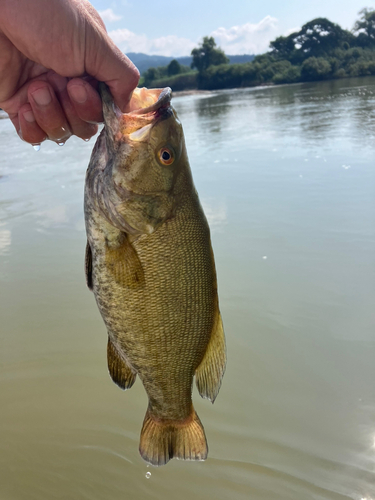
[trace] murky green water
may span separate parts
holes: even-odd
[[[224,92],[212,95],[175,98],[174,102],[184,126],[195,181],[211,225],[218,272],[221,307],[227,335],[229,365],[216,405],[201,400],[194,389],[194,404],[204,424],[211,449],[206,463],[172,462],[160,469],[145,466],[138,453],[139,434],[147,403],[141,382],[124,394],[110,381],[106,366],[106,332],[91,293],[86,289],[83,268],[85,240],[82,205],[84,174],[93,144],[71,139],[63,149],[54,144],[44,144],[38,153],[19,140],[7,119],[0,120],[0,496],[2,500],[92,500],[153,499],[246,500],[375,499],[375,78]]]

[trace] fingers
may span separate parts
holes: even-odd
[[[39,144],[44,141],[48,137],[45,131],[41,129],[36,121],[34,113],[30,104],[26,102],[20,109],[18,113],[18,122],[17,126],[15,122],[16,121],[12,120],[16,127],[21,138],[25,141],[31,144]]]
[[[74,78],[67,83],[67,90],[68,94],[78,116],[85,122],[92,122],[97,123],[103,121],[102,107],[102,103],[98,93],[90,83],[80,78]]]
[[[70,81],[69,84],[66,78],[51,72],[48,76],[48,80],[54,88],[60,104],[69,124],[72,134],[86,140],[90,138],[97,133],[98,127],[96,123],[102,120],[102,105],[98,94],[89,84],[78,78],[77,88],[83,87],[86,92],[86,98],[84,102],[75,102],[70,96],[69,89]],[[78,98],[82,101],[82,95],[78,93]],[[86,91],[86,86],[89,87]]]
[[[68,79],[53,72],[48,72],[43,79],[33,80],[27,88],[23,88],[4,106],[21,138],[28,143],[37,144],[49,139],[59,143],[64,143],[72,134],[86,140],[96,134],[98,129],[96,122],[102,121],[102,107],[100,97],[94,88],[86,81],[77,78],[72,81],[72,95],[75,99],[71,98],[68,92]],[[82,90],[84,94],[84,100],[82,96]]]
[[[28,89],[28,99],[32,109],[35,119],[37,125],[47,134],[48,138],[58,143],[63,143],[72,135],[67,118],[52,86],[49,82],[37,81],[30,82]],[[22,135],[25,141],[25,131],[22,127],[22,122],[21,127]],[[31,122],[29,129],[34,125]]]

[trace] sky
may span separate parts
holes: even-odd
[[[197,46],[204,36],[213,36],[218,44],[228,55],[245,54],[259,54],[267,51],[270,41],[281,35],[286,35],[299,29],[303,24],[317,17],[325,17],[346,29],[352,29],[360,10],[365,7],[375,8],[375,0],[350,0],[317,0],[306,2],[299,0],[262,0],[258,1],[240,0],[188,0],[184,2],[180,0],[91,0],[92,5],[99,11],[111,37],[123,52],[137,52],[175,57],[189,55],[192,49]]]

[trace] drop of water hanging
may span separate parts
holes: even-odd
[[[148,479],[151,477],[151,472],[147,472],[145,476],[147,480]]]
[[[39,144],[35,144],[34,146],[33,144],[33,148],[35,151],[39,151],[41,147],[41,145]]]

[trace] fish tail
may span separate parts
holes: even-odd
[[[193,408],[191,415],[186,419],[182,421],[169,421],[157,419],[147,410],[141,433],[139,450],[142,457],[145,461],[155,466],[165,465],[170,459],[175,458],[185,460],[195,460],[202,461],[207,458],[208,448],[204,429],[199,418]]]

